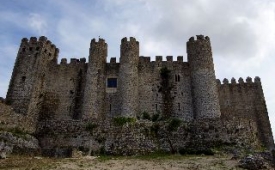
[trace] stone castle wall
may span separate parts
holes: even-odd
[[[92,129],[88,129],[86,128],[89,123],[81,120],[68,121],[62,120],[64,121],[46,121],[39,124],[37,131],[37,135],[43,149],[45,155],[53,156],[58,153],[62,155],[61,151],[68,151],[68,149],[76,148],[87,152],[90,148],[93,153],[103,153],[119,155],[125,155],[148,154],[156,151],[177,152],[182,149],[182,150],[203,152],[214,148],[235,146],[244,149],[252,148],[256,149],[261,147],[257,137],[257,128],[255,123],[245,120],[240,122],[236,121],[223,121],[219,120],[209,121],[201,121],[184,123],[173,131],[168,130],[169,122],[160,122],[142,121],[126,124],[122,126],[117,126],[109,122],[96,122],[99,124]]]
[[[46,125],[42,122],[46,122],[53,127],[46,127],[59,133],[58,127],[62,128],[55,122],[66,122],[64,126],[70,128],[69,125],[77,128],[68,134],[68,141],[73,139],[75,135],[85,122],[89,121],[94,122],[104,121],[111,122],[114,117],[142,117],[142,113],[146,112],[150,115],[158,114],[167,120],[169,118],[177,118],[187,123],[198,122],[210,119],[219,120],[218,126],[229,126],[243,123],[245,129],[253,132],[252,139],[256,136],[260,143],[267,147],[273,147],[274,143],[260,80],[256,77],[254,84],[249,77],[245,83],[241,79],[238,84],[233,79],[230,85],[226,79],[223,84],[216,81],[210,41],[208,37],[198,36],[196,41],[192,36],[187,43],[188,62],[183,62],[183,56],[177,57],[177,61],[173,61],[172,56],[167,56],[164,62],[161,56],[156,56],[155,61],[150,61],[150,57],[139,56],[139,43],[133,38],[122,38],[120,62],[116,62],[116,58],[111,58],[110,62],[106,63],[107,53],[107,45],[102,38],[97,41],[93,39],[90,46],[89,62],[87,63],[85,58],[79,59],[72,59],[68,64],[66,59],[61,59],[61,63],[57,64],[58,49],[48,40],[44,37],[29,39],[23,39],[19,50],[5,103],[13,107],[15,112],[26,116],[25,120],[34,131],[40,133]],[[124,140],[130,135],[129,139],[143,141],[144,137],[139,135],[138,125],[135,129],[121,134]],[[118,138],[112,137],[104,148],[110,148]],[[77,137],[80,142],[89,141],[89,137],[85,132],[83,140]],[[54,140],[49,136],[42,136],[46,143]],[[102,127],[101,130],[105,130],[115,133],[116,129]],[[146,145],[153,146],[149,137]],[[178,137],[174,140],[184,141],[182,137]],[[109,87],[110,78],[115,82]],[[144,145],[138,142],[137,146]],[[179,136],[184,133],[180,131]],[[216,132],[214,136],[220,134]]]
[[[48,63],[43,75],[43,84],[40,88],[39,95],[37,101],[37,107],[40,116],[38,119],[60,120],[75,119],[82,119],[86,117],[82,115],[91,113],[92,107],[98,107],[97,110],[103,108],[103,115],[108,118],[112,117],[121,116],[121,101],[123,96],[131,98],[132,94],[126,95],[125,88],[131,90],[136,88],[135,97],[136,102],[130,102],[128,104],[135,103],[135,108],[134,116],[139,116],[143,112],[147,112],[151,115],[156,114],[162,114],[164,111],[164,101],[163,97],[160,70],[165,67],[170,71],[169,83],[171,87],[171,97],[172,105],[171,110],[173,114],[171,116],[187,121],[193,120],[193,110],[191,88],[190,72],[188,63],[183,61],[180,55],[176,61],[172,61],[172,56],[167,56],[167,61],[163,61],[162,56],[157,56],[156,61],[152,61],[147,57],[138,57],[137,63],[135,63],[137,74],[134,78],[131,78],[128,82],[133,80],[138,81],[128,87],[129,83],[124,82],[125,78],[130,78],[126,75],[120,74],[123,70],[121,63],[117,63],[115,59],[111,59],[110,63],[106,63],[105,56],[101,57],[102,61],[92,61],[100,59],[96,53],[90,59],[91,61],[87,64],[85,58],[78,59],[72,58],[68,64],[67,59],[61,59],[60,65],[55,61]],[[107,88],[107,78],[117,78],[118,88]],[[96,76],[101,68],[102,76]],[[100,93],[102,100],[96,98]],[[94,100],[94,104],[91,104],[91,100]],[[120,88],[126,84],[128,86]],[[102,105],[97,104],[102,101]],[[19,97],[18,101],[22,101]],[[89,63],[93,63],[91,66]],[[125,72],[130,72],[126,70]]]
[[[231,83],[226,79],[223,80],[223,84],[221,84],[220,80],[217,80],[217,84],[219,89],[219,95],[221,111],[222,114],[221,117],[224,120],[230,120],[235,119],[239,121],[248,120],[251,122],[256,122],[257,126],[258,137],[264,146],[271,147],[275,144],[272,135],[271,126],[270,124],[262,88],[260,78],[256,77],[253,83],[252,78],[248,77],[245,82],[242,78],[238,79],[238,84],[234,78],[231,79]]]
[[[81,114],[81,110],[83,98],[85,83],[87,66],[85,58],[79,60],[77,59],[72,59],[68,64],[66,59],[62,59],[60,64],[52,63],[47,70],[48,76],[45,77],[46,84],[43,95],[41,97],[41,101],[39,106],[41,106],[40,114],[42,119],[60,120],[73,119],[78,119],[82,116]]]

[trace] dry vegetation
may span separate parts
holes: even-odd
[[[162,170],[176,170],[180,169],[193,170],[234,170],[241,169],[237,167],[238,160],[231,160],[231,155],[209,156],[200,156],[196,155],[192,156],[168,155],[151,155],[147,156],[125,157],[111,157],[107,156],[99,157],[87,157],[64,159],[46,158],[38,157],[18,156],[14,155],[9,158],[0,161],[0,169],[47,169],[58,170],[62,169],[71,170],[77,169],[84,170],[88,169],[93,170],[93,169],[100,170],[120,170],[124,169],[131,170],[149,169]]]

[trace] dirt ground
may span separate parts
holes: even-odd
[[[68,170],[133,170],[187,170],[237,170],[242,168],[238,168],[238,160],[232,160],[230,155],[217,156],[200,156],[196,155],[192,156],[184,156],[176,155],[153,157],[146,156],[136,157],[93,157],[89,156],[78,158],[67,158],[63,159],[51,158],[38,157],[18,156],[14,155],[6,159],[0,160],[0,169],[7,169],[11,170],[22,169],[26,169],[30,170],[33,169]]]

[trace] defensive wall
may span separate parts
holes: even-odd
[[[249,76],[245,81],[240,77],[238,84],[234,78],[229,82],[225,78],[222,85],[221,80],[216,80],[210,38],[199,35],[196,39],[192,36],[187,43],[187,52],[188,62],[184,62],[182,56],[178,56],[175,62],[172,56],[167,56],[164,62],[162,56],[156,56],[155,61],[151,61],[149,57],[139,56],[139,42],[134,38],[122,38],[120,48],[121,52],[119,62],[114,57],[107,63],[107,43],[102,39],[97,40],[92,39],[90,45],[88,63],[85,58],[78,59],[72,58],[69,63],[64,57],[58,64],[58,49],[46,37],[22,39],[16,60],[8,92],[4,102],[8,107],[13,109],[12,113],[19,114],[21,118],[28,126],[29,131],[38,135],[42,146],[50,150],[56,147],[77,147],[86,146],[91,140],[97,144],[96,148],[102,147],[109,152],[124,153],[118,150],[128,145],[127,140],[132,141],[134,149],[133,153],[143,150],[152,151],[160,149],[165,150],[185,147],[201,142],[195,142],[199,136],[205,136],[204,140],[208,143],[222,141],[222,143],[238,143],[237,141],[244,140],[246,145],[261,146],[273,149],[274,143],[262,88],[260,78],[256,76],[254,83]],[[164,119],[158,123],[161,132],[155,133],[153,121],[143,123],[142,117],[145,112],[151,117],[158,115]],[[119,127],[113,125],[113,119],[119,117],[128,117],[137,119],[137,122]],[[167,130],[167,124],[173,117],[185,123],[172,132]],[[96,132],[88,133],[84,127],[91,122],[96,124]],[[107,142],[103,144],[95,139],[95,136],[100,136]],[[198,129],[193,132],[190,128]],[[139,133],[144,130],[145,135]],[[204,129],[204,125],[209,128]],[[147,132],[153,136],[148,136]]]

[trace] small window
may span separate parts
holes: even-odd
[[[107,87],[110,88],[117,88],[117,78],[108,78],[107,81]]]
[[[31,52],[33,48],[31,47],[29,49]]]
[[[178,110],[180,111],[181,110],[180,103],[178,103]]]
[[[22,76],[21,78],[21,82],[24,83],[26,79],[26,76]]]
[[[175,75],[175,82],[180,82],[180,75]]]

